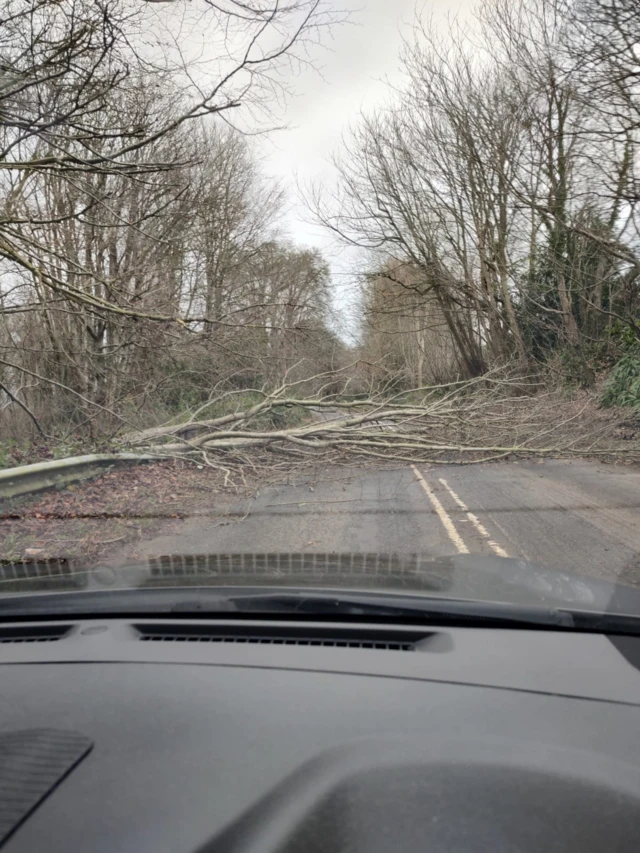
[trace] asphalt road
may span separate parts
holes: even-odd
[[[640,584],[640,471],[636,468],[583,461],[548,460],[459,466],[409,466],[377,470],[368,468],[327,471],[291,485],[263,488],[255,497],[224,506],[212,506],[210,515],[186,521],[178,529],[136,545],[136,556],[242,552],[421,552],[432,558],[467,552],[524,558],[545,567]]]

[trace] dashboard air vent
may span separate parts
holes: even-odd
[[[394,651],[415,651],[415,644],[411,638],[387,637],[382,634],[378,637],[350,635],[333,635],[322,633],[287,633],[277,632],[271,633],[264,631],[260,633],[246,632],[222,632],[214,627],[201,626],[136,625],[140,640],[146,642],[203,643],[247,644],[370,649]]]
[[[11,643],[21,643],[50,642],[60,640],[68,634],[71,626],[67,625],[45,625],[43,626],[22,626],[0,627],[0,644]]]

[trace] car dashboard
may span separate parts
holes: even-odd
[[[3,853],[83,850],[104,853],[120,850],[160,853],[347,853],[421,851],[635,851],[640,810],[640,639],[550,630],[454,628],[300,620],[162,618],[158,619],[83,619],[5,623],[0,626],[0,847]]]

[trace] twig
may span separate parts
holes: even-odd
[[[10,399],[20,407],[30,418],[38,431],[43,438],[47,438],[47,437],[32,411],[18,398],[11,392],[7,386],[0,382],[0,387]]]

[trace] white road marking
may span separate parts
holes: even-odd
[[[504,557],[508,557],[508,554],[499,544],[492,540],[489,532],[479,520],[476,515],[469,511],[467,506],[443,478],[439,478],[439,482],[445,487],[454,500],[466,514],[468,518],[483,538],[487,539],[490,547],[498,556]]]
[[[416,476],[432,505],[450,539],[459,553],[469,554],[469,550],[460,536],[452,520],[437,497],[433,492],[424,478],[416,466],[412,464],[412,468]]]
[[[502,534],[505,540],[511,543],[515,553],[517,553],[519,557],[529,562],[533,562],[533,560],[524,549],[515,542],[513,538],[503,525],[499,522],[495,516],[487,512],[486,514],[491,521],[491,522]]]

